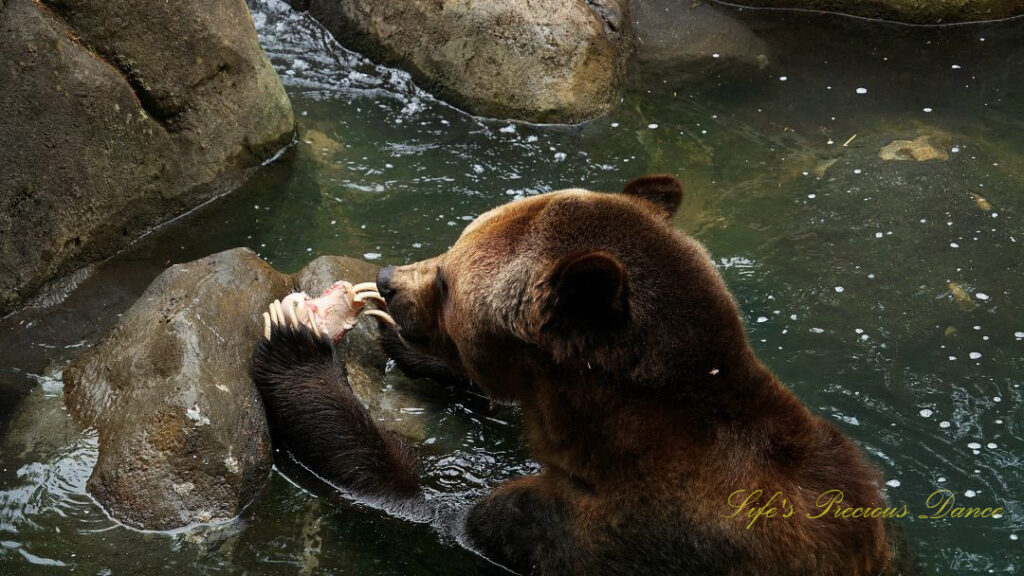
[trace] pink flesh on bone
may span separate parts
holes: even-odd
[[[297,320],[315,331],[327,334],[332,340],[337,341],[349,330],[355,326],[360,311],[365,304],[354,299],[356,295],[351,284],[344,281],[337,281],[318,298],[313,298],[302,292],[290,294],[281,302],[284,308],[293,307]]]

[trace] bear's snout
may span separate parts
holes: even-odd
[[[391,285],[391,281],[393,276],[394,268],[393,266],[388,266],[379,270],[376,280],[378,291],[389,305],[396,292]]]

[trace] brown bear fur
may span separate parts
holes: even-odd
[[[749,345],[737,305],[702,245],[672,227],[671,218],[681,204],[681,186],[673,176],[651,176],[632,181],[618,196],[571,189],[529,198],[496,208],[473,221],[449,251],[437,258],[380,272],[378,285],[398,326],[398,337],[416,352],[440,359],[457,375],[473,380],[495,401],[519,403],[530,454],[545,467],[541,474],[505,483],[472,508],[465,523],[469,543],[490,558],[525,574],[872,575],[882,573],[889,556],[881,518],[807,518],[819,512],[815,502],[828,490],[843,490],[843,507],[883,508],[878,473],[838,430],[809,411],[756,357]],[[746,512],[734,516],[728,500],[737,491],[761,489],[767,498],[778,491],[794,512],[791,517],[761,518],[749,528]]]

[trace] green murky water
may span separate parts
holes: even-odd
[[[419,92],[402,73],[377,68],[337,46],[322,31],[275,0],[257,0],[253,6],[259,31],[291,94],[304,131],[295,147],[241,189],[155,232],[91,274],[59,305],[20,312],[0,322],[0,574],[487,574],[498,570],[422,525],[403,522],[358,505],[334,505],[275,474],[260,499],[229,525],[170,533],[145,533],[126,529],[104,515],[83,489],[97,451],[95,434],[72,427],[62,409],[59,369],[79,348],[93,344],[163,267],[233,246],[248,245],[280,269],[292,271],[319,254],[349,254],[380,263],[403,263],[442,252],[473,216],[510,199],[574,185],[614,191],[626,180],[647,172],[675,172],[686,182],[687,197],[676,224],[706,242],[742,305],[756,350],[806,403],[858,442],[884,472],[889,499],[923,514],[929,493],[949,488],[961,504],[1004,507],[1000,519],[903,519],[902,524],[926,574],[1014,574],[1024,568],[1024,390],[1024,21],[943,29],[920,29],[821,16],[758,12],[742,14],[775,50],[776,69],[745,88],[683,85],[669,76],[632,90],[612,115],[580,126],[532,126],[471,118]],[[437,497],[465,503],[509,477],[535,470],[519,440],[515,410],[491,410],[484,399],[444,390],[416,390],[427,418],[426,483]],[[893,140],[929,136],[949,161],[882,161],[878,151]]]

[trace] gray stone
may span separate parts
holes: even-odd
[[[575,122],[599,116],[619,101],[630,48],[629,21],[625,3],[618,0],[420,0],[291,0],[294,7],[305,8],[345,45],[377,61],[405,69],[422,85],[453,104],[475,114],[542,122]]]
[[[294,125],[290,104],[276,74],[259,45],[244,0],[45,0],[6,0],[0,3],[0,313],[11,309],[51,279],[113,254],[147,229],[238,185],[251,171],[291,139]]]
[[[744,24],[720,8],[706,3],[693,4],[677,0],[632,0],[631,6],[636,42],[635,61],[636,73],[634,77],[643,82],[670,74],[674,79],[699,80],[720,76],[729,79],[752,77],[750,73],[769,66],[769,51],[767,45]]]
[[[260,313],[270,301],[290,291],[290,278],[274,270],[248,249],[235,249],[189,263],[172,266],[158,277],[100,344],[78,357],[64,371],[66,405],[84,425],[95,426],[99,434],[99,456],[87,488],[111,515],[134,528],[171,529],[195,523],[224,520],[235,516],[256,495],[271,467],[270,443],[261,402],[247,374],[248,361],[261,329]]]
[[[992,20],[1024,14],[1024,0],[736,0],[736,4],[780,8],[795,8],[842,13],[871,18],[878,18],[911,23],[928,24]]]

